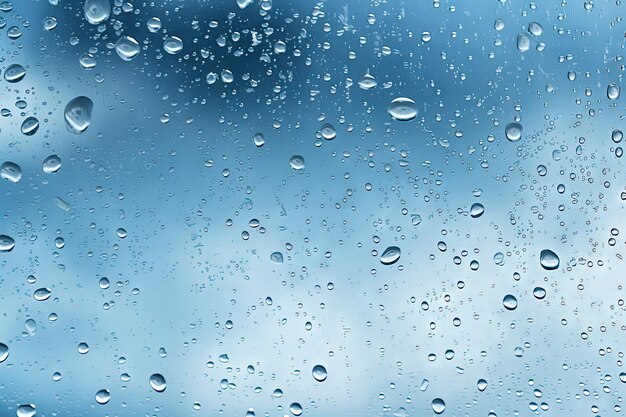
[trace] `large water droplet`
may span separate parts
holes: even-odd
[[[445,403],[443,399],[439,398],[432,399],[431,406],[433,410],[436,414],[441,414],[444,412],[445,408]]]
[[[295,402],[293,403],[291,403],[289,407],[291,413],[295,416],[300,416],[303,412],[302,406],[299,403]]]
[[[473,218],[477,218],[483,215],[483,214],[485,210],[483,205],[479,203],[475,203],[471,206],[470,211],[470,216]]]
[[[398,261],[399,260],[401,255],[401,251],[399,247],[395,246],[389,246],[382,254],[380,260],[381,263],[385,265],[391,265]]]
[[[97,403],[102,405],[107,404],[110,400],[111,396],[109,390],[105,389],[100,389],[102,390],[97,391],[95,395],[95,399]]]
[[[479,379],[477,382],[477,386],[478,390],[482,392],[483,391],[487,388],[488,384],[486,380],[484,379]]]
[[[534,36],[541,36],[543,32],[543,27],[537,22],[530,22],[528,26],[528,32],[532,34]]]
[[[166,388],[166,381],[162,374],[157,373],[150,375],[149,382],[150,386],[157,392],[163,392]]]
[[[315,365],[312,370],[312,374],[315,380],[321,382],[325,381],[327,378],[327,372],[325,367],[321,365]]]
[[[66,105],[64,113],[67,129],[74,134],[81,134],[88,128],[91,123],[93,104],[92,100],[89,98],[84,96],[80,96],[73,99]]]
[[[148,29],[151,33],[155,33],[159,31],[160,30],[162,26],[161,21],[158,17],[153,17],[148,20],[147,25]]]
[[[50,174],[57,172],[61,167],[62,163],[61,159],[58,155],[52,154],[45,158],[42,164],[43,173]]]
[[[163,49],[169,54],[177,54],[181,52],[183,48],[183,41],[179,38],[175,36],[171,36],[173,37],[169,37],[164,41],[163,45]]]
[[[9,355],[9,347],[5,344],[0,342],[0,363],[4,362],[8,357]]]
[[[22,172],[21,168],[18,164],[8,161],[1,164],[0,167],[0,177],[8,181],[15,183],[19,182],[22,176]]]
[[[617,84],[613,83],[609,83],[607,87],[607,98],[611,100],[617,100],[620,96],[620,88]]]
[[[270,260],[275,263],[278,264],[282,264],[283,262],[283,254],[280,252],[273,252],[270,256]]]
[[[0,237],[0,252],[9,252],[14,248],[15,244],[15,240],[9,236],[7,235],[1,234]]]
[[[409,121],[415,118],[418,113],[416,103],[412,99],[403,97],[393,99],[388,108],[388,112],[391,117],[396,120],[401,121]]]
[[[547,270],[554,270],[558,268],[560,264],[560,260],[557,254],[551,250],[545,249],[540,252],[540,263],[543,268]]]
[[[47,288],[40,288],[34,291],[33,295],[34,299],[38,301],[44,301],[48,299],[51,295],[51,290]]]
[[[7,82],[14,83],[21,81],[25,77],[26,73],[25,69],[22,65],[18,64],[12,64],[5,70],[4,74],[4,78]]]
[[[118,55],[122,60],[126,61],[130,61],[136,57],[140,52],[140,45],[135,39],[130,36],[121,36],[115,45],[115,49]]]
[[[337,133],[333,125],[329,123],[325,123],[322,127],[320,131],[321,134],[323,138],[327,140],[331,140],[335,138],[337,134]]]
[[[505,134],[507,139],[512,142],[515,142],[521,139],[523,130],[522,124],[515,122],[506,125],[505,130]]]
[[[262,147],[265,143],[265,141],[263,133],[256,133],[253,137],[253,141],[256,147]]]
[[[535,287],[533,291],[534,298],[541,299],[545,298],[546,294],[546,290],[544,288],[540,287]]]
[[[291,168],[297,171],[303,171],[305,167],[305,163],[304,158],[300,155],[294,155],[290,158],[289,163],[291,167]]]
[[[503,303],[504,307],[508,310],[514,310],[517,308],[518,302],[515,296],[511,295],[512,294],[507,294],[503,299]]]
[[[517,41],[516,46],[517,44],[517,48],[521,53],[528,51],[530,48],[530,38],[525,34],[519,34],[517,37]]]
[[[358,81],[358,85],[361,89],[366,90],[370,90],[376,87],[377,86],[377,82],[375,78],[376,77],[374,77],[368,73],[367,73]]]
[[[23,134],[27,136],[31,136],[35,134],[39,128],[39,122],[37,118],[30,116],[32,117],[28,117],[23,121],[20,129],[22,133]]]
[[[19,417],[32,417],[36,415],[36,405],[32,404],[22,404],[17,407],[16,412],[16,416]]]
[[[86,0],[84,4],[84,15],[86,19],[90,24],[97,25],[101,24],[109,18],[111,12],[111,8],[109,0]]]

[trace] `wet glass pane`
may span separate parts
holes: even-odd
[[[625,7],[620,0],[520,2],[511,0],[472,1],[444,0],[407,1],[161,0],[0,0],[0,416],[34,417],[205,416],[279,417],[376,416],[620,416],[626,390],[625,239],[626,169],[623,156]]]

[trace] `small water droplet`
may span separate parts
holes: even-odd
[[[485,210],[484,206],[482,204],[478,203],[473,203],[470,209],[470,216],[473,218],[478,218],[482,216]]]
[[[163,48],[165,52],[172,55],[177,54],[181,52],[183,48],[183,42],[180,38],[175,36],[171,36],[171,37],[166,38],[163,44]]]
[[[52,154],[45,158],[42,164],[42,168],[44,173],[49,174],[55,173],[61,168],[62,164],[61,158],[57,154]]]
[[[297,171],[303,171],[305,168],[305,163],[304,158],[300,155],[294,155],[290,158],[289,163],[291,167],[291,168]]]
[[[20,129],[22,134],[26,135],[27,136],[31,136],[35,134],[39,128],[39,122],[37,118],[30,116],[32,117],[28,117],[23,121]]]
[[[620,88],[617,84],[613,83],[609,83],[607,87],[607,98],[611,100],[617,100],[620,96]]]
[[[507,294],[503,299],[503,303],[504,307],[508,310],[514,310],[517,308],[518,302],[515,296],[511,295],[512,294]]]

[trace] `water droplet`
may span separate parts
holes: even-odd
[[[478,390],[482,392],[483,391],[487,388],[488,384],[486,380],[484,379],[479,379],[477,382],[477,386]]]
[[[545,249],[540,252],[540,263],[543,268],[547,270],[554,270],[558,268],[560,264],[560,259],[556,253],[548,249]]]
[[[389,246],[382,254],[380,260],[381,263],[385,265],[391,265],[398,261],[399,260],[401,255],[401,251],[399,247],[395,246]]]
[[[544,299],[546,295],[546,291],[544,288],[540,287],[535,287],[533,291],[533,294],[535,298],[540,299]]]
[[[151,33],[155,33],[159,31],[160,30],[162,26],[161,21],[158,17],[153,17],[148,20],[147,25],[148,29]]]
[[[84,96],[80,96],[69,101],[65,108],[64,115],[67,127],[69,131],[75,134],[81,134],[88,128],[91,123],[93,104],[92,100],[89,98]]]
[[[7,82],[14,83],[21,81],[25,77],[26,73],[25,69],[22,65],[18,64],[12,64],[5,70],[4,74],[4,78]]]
[[[171,55],[177,54],[181,52],[183,48],[183,42],[179,37],[174,36],[170,37],[169,37],[164,41],[163,46],[164,51]]]
[[[162,374],[157,373],[150,375],[149,382],[150,386],[157,392],[163,392],[166,388],[166,381]]]
[[[253,0],[236,0],[237,2],[237,4],[240,9],[244,9],[245,8],[249,5],[253,3]]]
[[[291,403],[289,407],[291,413],[295,416],[300,416],[303,412],[302,406],[299,403],[295,402],[293,403]]]
[[[607,98],[611,100],[617,100],[620,96],[620,88],[617,84],[613,83],[609,83],[607,87]]]
[[[16,416],[19,417],[32,417],[36,415],[36,406],[33,404],[22,404],[17,407],[16,412]]]
[[[253,141],[256,147],[262,147],[265,143],[264,135],[261,133],[256,133],[253,137]]]
[[[27,136],[31,136],[35,134],[39,128],[39,122],[37,118],[30,116],[32,117],[27,117],[23,122],[21,126],[21,133]]]
[[[358,85],[360,89],[366,90],[370,90],[376,87],[377,85],[377,81],[374,76],[370,75],[368,71],[358,82]]]
[[[516,45],[518,50],[523,53],[524,52],[528,51],[530,48],[530,38],[525,34],[520,34],[517,36],[517,40]]]
[[[18,164],[8,161],[1,164],[0,167],[0,177],[8,181],[15,183],[19,182],[22,176],[22,172],[21,168]]]
[[[107,404],[110,400],[111,396],[109,391],[106,389],[100,389],[95,395],[95,399],[97,403],[102,405]]]
[[[620,143],[623,138],[623,133],[621,130],[617,129],[616,129],[612,131],[611,138],[614,143]]]
[[[79,61],[80,65],[84,68],[88,70],[95,68],[97,64],[97,62],[95,58],[92,54],[88,53],[87,53],[80,55]]]
[[[503,299],[503,303],[504,307],[508,310],[515,310],[517,307],[518,303],[516,297],[510,294],[507,294]]]
[[[394,119],[398,121],[409,121],[415,118],[418,113],[416,103],[412,99],[403,97],[393,99],[388,108],[388,112],[390,116]]]
[[[477,218],[482,216],[485,210],[483,205],[479,203],[473,203],[470,209],[470,216],[473,218]]]
[[[27,332],[29,336],[33,336],[36,334],[36,330],[37,326],[35,320],[31,319],[27,319],[25,322],[25,327]]]
[[[327,140],[331,140],[335,138],[337,134],[337,133],[333,125],[329,123],[325,123],[322,127],[320,131],[321,134],[323,138]]]
[[[43,21],[43,26],[44,30],[49,31],[54,30],[57,26],[57,20],[53,17],[46,17]]]
[[[90,349],[89,345],[85,342],[80,342],[77,347],[77,349],[78,353],[83,355],[87,354],[90,350]]]
[[[108,19],[111,12],[111,8],[109,0],[86,0],[84,4],[84,15],[86,19],[90,24],[94,25],[98,25],[102,23]]]
[[[9,355],[9,347],[5,344],[0,342],[0,363],[4,362],[8,357]]]
[[[50,174],[57,172],[61,168],[62,162],[60,157],[56,154],[52,154],[45,158],[42,164],[43,173]]]
[[[34,299],[38,301],[44,301],[48,299],[51,295],[51,290],[47,288],[40,288],[34,291],[33,295]]]
[[[130,36],[121,36],[115,45],[115,49],[118,55],[122,60],[127,61],[131,61],[139,55],[140,51],[140,45],[135,39]]]
[[[439,398],[432,399],[431,406],[433,410],[436,414],[441,414],[444,412],[445,408],[445,403],[443,399]]]
[[[315,365],[312,370],[312,374],[315,380],[321,382],[325,381],[327,378],[327,372],[325,367],[321,365]]]
[[[291,167],[291,168],[297,171],[303,171],[305,167],[305,163],[304,158],[300,155],[294,155],[290,158],[289,163]]]
[[[516,122],[514,122],[506,125],[505,130],[505,134],[507,139],[512,142],[515,142],[521,139],[522,135],[523,129],[522,125]]]
[[[619,374],[619,378],[622,383],[626,383],[626,372],[622,372]]]
[[[530,22],[528,26],[528,32],[537,37],[542,35],[543,31],[543,27],[539,23],[535,22]]]
[[[275,263],[278,264],[282,264],[283,262],[283,254],[280,252],[273,252],[270,256],[270,260]]]

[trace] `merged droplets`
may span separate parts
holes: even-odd
[[[7,235],[1,234],[0,237],[0,252],[9,252],[14,248],[15,244],[15,240],[11,237]]]
[[[409,121],[415,118],[418,113],[416,104],[411,98],[400,97],[393,100],[390,104],[388,108],[388,112],[390,116],[394,119],[398,121]]]
[[[84,4],[84,15],[86,19],[89,23],[94,25],[98,25],[102,23],[108,19],[111,13],[111,6],[108,0],[86,0]]]
[[[19,417],[31,417],[35,416],[36,412],[36,405],[32,404],[22,404],[17,407],[16,412],[16,416]]]
[[[155,373],[150,376],[149,381],[150,386],[157,392],[161,392],[165,391],[167,384],[166,386],[166,381],[164,377],[159,373]]]
[[[6,161],[0,165],[0,177],[10,182],[15,183],[19,182],[22,177],[22,172],[21,167],[17,164],[10,161]]]
[[[558,268],[560,264],[560,260],[557,254],[551,250],[545,249],[540,252],[540,263],[543,268],[547,270],[554,270]]]
[[[97,391],[95,395],[95,399],[98,404],[102,405],[106,404],[110,401],[111,397],[109,390],[105,389],[100,389],[102,390]]]
[[[26,73],[26,69],[22,65],[18,64],[11,64],[4,72],[4,78],[7,82],[14,83],[21,81],[25,77]]]
[[[312,375],[315,380],[319,382],[324,382],[327,378],[327,373],[326,368],[322,365],[315,365],[312,370]]]
[[[607,87],[607,98],[611,100],[617,100],[620,96],[620,87],[615,83],[609,83]]]
[[[523,130],[523,128],[521,124],[516,122],[512,122],[512,123],[507,124],[505,128],[505,134],[507,139],[512,142],[515,142],[521,139]]]
[[[183,48],[183,42],[180,38],[175,36],[171,36],[171,37],[166,38],[163,44],[163,48],[165,52],[172,55],[177,54],[181,52]]]
[[[401,255],[401,249],[397,246],[390,246],[381,254],[380,262],[384,265],[391,265],[395,263],[399,260]]]
[[[93,101],[89,98],[84,96],[80,96],[71,100],[66,106],[64,112],[64,116],[68,130],[75,134],[81,134],[90,126],[92,118]]]
[[[445,404],[444,400],[440,398],[436,398],[432,400],[431,405],[431,406],[433,410],[436,414],[442,414],[445,410],[446,405]]]
[[[27,136],[31,136],[35,134],[39,128],[39,122],[37,118],[30,116],[32,117],[28,117],[23,121],[20,129],[22,134],[26,135]]]
[[[303,171],[305,167],[305,163],[304,158],[300,155],[294,155],[290,158],[289,163],[291,167],[291,168],[297,171]]]
[[[508,310],[514,310],[517,308],[518,302],[515,296],[511,295],[512,294],[507,294],[503,299],[503,306]]]
[[[57,172],[61,168],[62,164],[61,158],[57,154],[52,154],[45,158],[42,164],[42,168],[43,172],[47,174],[51,174]]]
[[[122,60],[126,61],[130,61],[137,57],[140,52],[140,45],[135,39],[130,36],[121,36],[115,45],[115,49],[118,55]]]
[[[4,362],[9,356],[9,347],[5,344],[0,342],[0,363]]]

